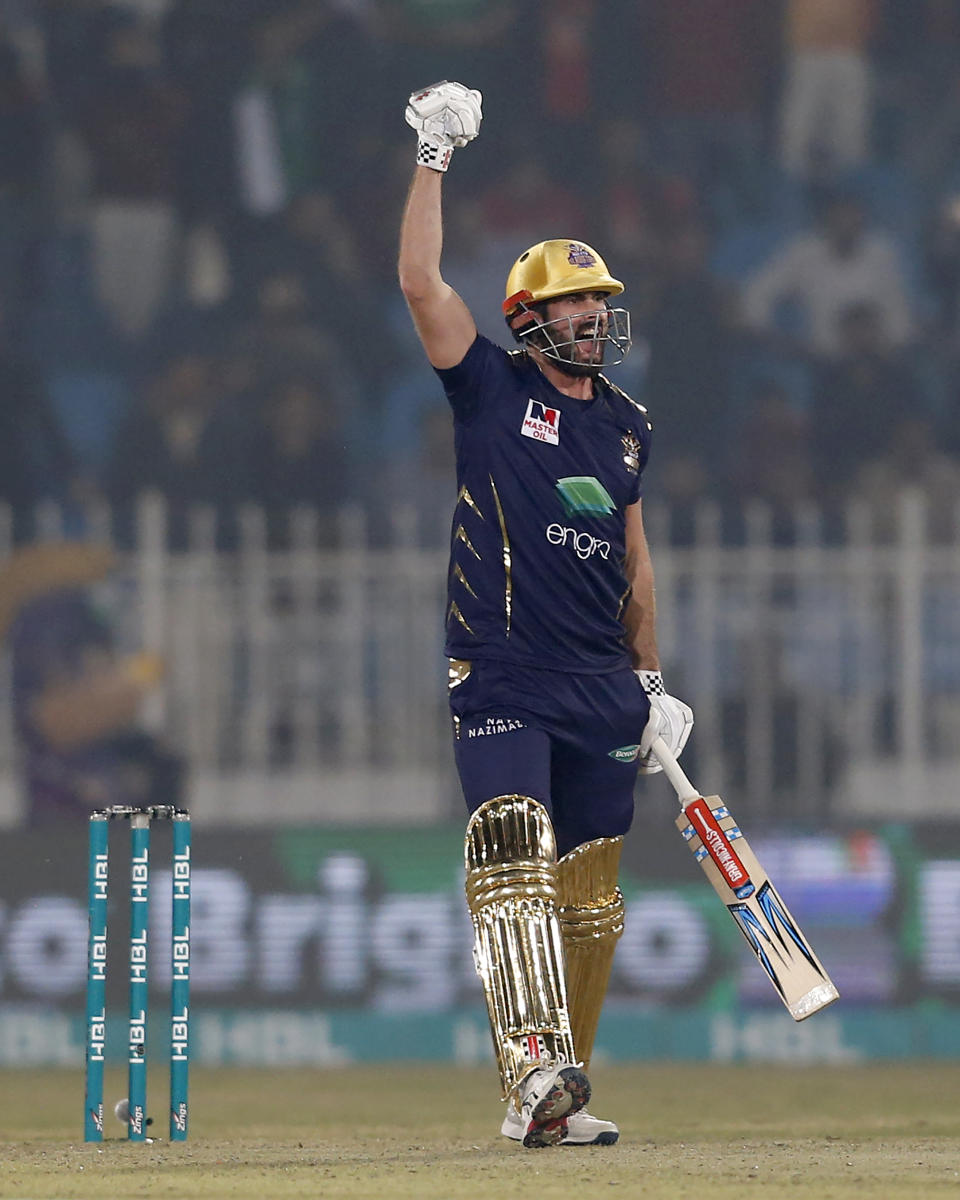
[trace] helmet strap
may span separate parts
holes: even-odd
[[[545,303],[529,305],[521,301],[517,310],[506,317],[506,322],[515,340],[520,344],[528,344],[533,326],[542,324],[542,320],[545,310]]]

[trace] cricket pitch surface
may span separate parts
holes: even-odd
[[[743,1200],[750,1197],[793,1200],[930,1200],[940,1196],[960,1197],[960,1065],[917,1063],[847,1067],[671,1065],[593,1067],[594,1113],[618,1121],[622,1140],[615,1146],[526,1151],[498,1136],[502,1112],[493,1065],[486,1069],[391,1064],[378,1068],[254,1071],[193,1069],[190,1141],[172,1145],[166,1140],[165,1073],[150,1075],[153,1144],[128,1144],[112,1108],[126,1092],[121,1071],[107,1073],[107,1139],[100,1145],[82,1143],[82,1071],[0,1071],[0,1199],[9,1200],[230,1197],[269,1200],[296,1197],[444,1200],[535,1200],[544,1196],[641,1197],[645,1200]]]

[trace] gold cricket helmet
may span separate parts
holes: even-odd
[[[537,244],[526,251],[516,260],[508,275],[503,311],[508,318],[524,306],[574,293],[596,291],[616,296],[624,291],[624,284],[611,276],[601,256],[586,243],[567,239],[552,239]]]

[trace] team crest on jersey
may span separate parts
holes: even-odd
[[[523,436],[539,441],[555,445],[559,444],[559,434],[560,410],[552,408],[539,401],[530,398],[524,419],[520,431]]]
[[[621,437],[621,444],[623,451],[623,461],[630,471],[635,472],[639,471],[639,457],[642,449],[641,443],[631,431]]]
[[[596,265],[596,258],[587,248],[580,244],[576,243],[570,243],[568,247],[568,262],[572,265],[581,268],[588,268]]]

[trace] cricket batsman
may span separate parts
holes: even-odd
[[[455,758],[470,816],[465,839],[466,891],[475,934],[474,958],[484,991],[506,1107],[501,1133],[527,1147],[615,1143],[617,1125],[589,1114],[589,1061],[617,940],[623,931],[624,903],[617,881],[622,840],[632,822],[636,776],[661,769],[648,747],[658,735],[679,755],[693,726],[692,710],[664,692],[655,637],[654,578],[642,520],[641,477],[649,453],[650,429],[645,410],[605,378],[601,368],[621,362],[631,346],[629,313],[610,302],[625,290],[593,247],[573,237],[546,240],[521,254],[508,273],[502,313],[516,348],[506,350],[479,335],[471,311],[441,275],[443,179],[455,151],[476,138],[481,125],[481,93],[446,80],[411,94],[405,118],[417,135],[416,165],[402,221],[398,277],[422,345],[446,392],[453,412],[458,491],[452,524],[445,637]]]

